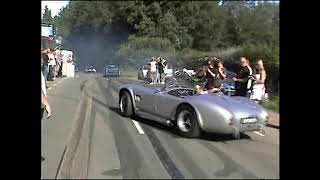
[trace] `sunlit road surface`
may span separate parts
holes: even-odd
[[[66,178],[115,179],[131,178],[136,179],[155,178],[160,179],[211,178],[235,178],[239,179],[258,178],[279,178],[279,129],[267,127],[265,135],[254,132],[245,133],[240,140],[236,140],[231,136],[205,133],[201,138],[189,139],[178,136],[172,129],[147,119],[139,118],[132,119],[119,116],[118,103],[118,94],[119,86],[126,83],[139,83],[139,81],[125,78],[105,78],[100,74],[91,74],[77,73],[78,77],[72,78],[66,78],[47,92],[53,111],[52,119],[43,121],[42,140],[42,155],[47,159],[42,164],[42,178]]]

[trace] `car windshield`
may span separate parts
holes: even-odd
[[[175,77],[173,78],[169,78],[166,82],[163,88],[162,89],[163,91],[173,88],[181,87],[182,88],[188,88],[193,89],[193,88],[196,84],[196,83],[187,79],[179,78],[175,78]]]
[[[113,65],[108,65],[108,68],[115,68],[115,66]]]

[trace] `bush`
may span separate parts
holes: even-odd
[[[267,101],[263,101],[262,104],[266,109],[269,109],[276,112],[279,112],[279,97],[277,96],[271,96],[269,100]]]
[[[271,63],[275,64],[279,64],[279,46],[265,43],[258,43],[254,44],[247,44],[243,45],[241,49],[232,55],[234,59],[238,59],[242,56],[246,56],[249,60],[254,61],[258,60],[256,59],[261,59],[267,64],[271,64]]]
[[[124,65],[120,67],[121,74],[121,78],[122,77],[137,78],[138,72],[138,68],[126,65]]]

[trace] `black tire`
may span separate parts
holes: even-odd
[[[131,96],[130,96],[129,92],[125,91],[121,93],[119,100],[119,106],[121,114],[125,117],[131,117],[133,114],[133,108]]]
[[[191,138],[199,137],[201,135],[201,131],[196,113],[194,109],[190,106],[186,105],[183,105],[179,107],[177,111],[175,124],[177,128],[179,134],[184,137]],[[184,122],[184,124],[181,116],[189,116],[187,119],[189,118],[189,123]],[[184,117],[183,117],[184,120],[186,118]],[[183,127],[184,125],[184,129]]]

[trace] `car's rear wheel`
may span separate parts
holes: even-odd
[[[121,114],[125,117],[131,117],[133,114],[133,109],[132,102],[130,94],[126,91],[125,91],[121,93],[119,103],[120,110]]]
[[[176,117],[176,123],[178,131],[180,135],[185,137],[192,138],[199,137],[201,133],[201,132],[197,116],[195,110],[191,107],[187,105],[182,105],[184,106],[179,107]]]

